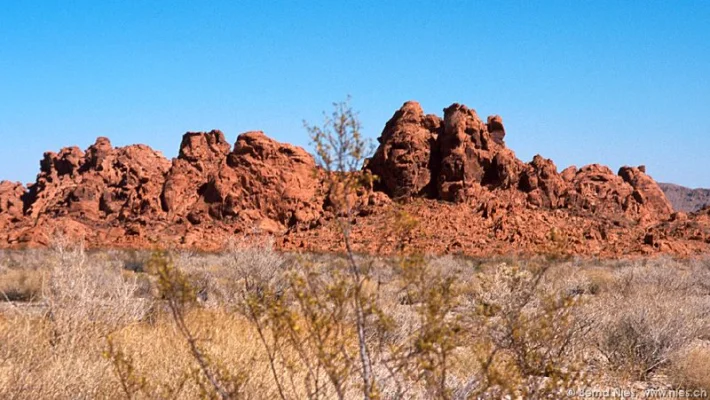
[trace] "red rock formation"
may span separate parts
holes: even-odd
[[[22,198],[25,193],[25,189],[23,185],[17,182],[0,181],[0,216],[19,219],[24,217],[24,204]]]
[[[548,208],[557,208],[566,206],[566,197],[568,188],[568,184],[557,171],[557,168],[553,162],[538,155],[536,155],[533,160],[523,172],[520,178],[520,189],[528,194],[528,200],[531,204]]]
[[[673,208],[658,184],[650,177],[645,173],[646,169],[644,165],[637,168],[625,166],[619,170],[619,175],[623,180],[634,188],[632,195],[635,202],[634,206],[639,208],[638,214],[646,212],[651,213],[646,217],[653,221],[667,219],[673,211]]]
[[[435,144],[442,124],[441,119],[433,115],[425,115],[418,103],[414,102],[407,102],[387,123],[378,141],[381,143],[373,157],[369,161],[367,168],[380,179],[376,186],[389,195],[396,198],[421,195],[436,196],[436,181],[431,179],[439,165],[431,165],[432,160],[438,160],[438,149]]]
[[[238,216],[248,222],[258,222],[278,231],[297,224],[308,223],[319,217],[319,205],[316,199],[319,182],[316,176],[316,168],[314,158],[300,147],[280,143],[265,136],[263,132],[247,132],[239,136],[232,153],[228,155],[226,164],[221,165],[217,179],[208,188],[218,200],[220,210],[213,209],[213,215],[218,217],[226,215]]]
[[[492,208],[504,207],[500,200],[515,198],[518,190],[524,194],[528,205],[552,209],[567,208],[575,212],[618,218],[657,220],[670,216],[670,209],[658,185],[639,168],[623,168],[618,176],[606,167],[592,164],[579,170],[572,166],[560,174],[553,162],[538,155],[529,164],[523,164],[503,142],[505,131],[500,116],[490,116],[486,125],[481,121],[475,111],[457,103],[444,110],[443,129],[435,116],[425,116],[418,104],[409,102],[400,109],[387,124],[379,140],[380,144],[368,168],[381,179],[381,189],[394,197],[430,195],[434,193],[438,199],[449,201],[482,203],[487,215]],[[422,192],[431,182],[437,182],[437,191]]]
[[[24,205],[23,198],[25,194],[25,189],[23,185],[16,182],[0,181],[0,248],[4,243],[8,243],[11,235],[11,229],[25,219],[24,214]]]
[[[500,116],[490,116],[485,124],[473,110],[457,103],[444,110],[444,118],[425,114],[417,102],[407,102],[390,118],[379,139],[379,147],[363,171],[378,176],[373,187],[363,186],[348,199],[355,209],[350,216],[352,245],[359,251],[391,252],[403,244],[395,238],[393,216],[405,212],[421,222],[405,241],[405,247],[423,252],[450,252],[477,255],[550,252],[603,256],[665,252],[683,256],[710,250],[710,213],[706,210],[690,214],[674,214],[664,194],[643,167],[623,167],[617,175],[605,166],[569,167],[560,173],[553,162],[538,155],[528,164],[520,160],[505,145],[505,129]],[[314,159],[303,149],[269,139],[261,131],[240,134],[233,149],[221,131],[185,133],[176,158],[169,161],[143,144],[114,149],[107,138],[100,138],[84,152],[75,146],[44,155],[36,182],[28,186],[6,182],[0,182],[0,247],[46,245],[56,230],[85,239],[90,246],[115,247],[178,246],[217,251],[230,236],[258,232],[274,235],[283,249],[336,250],[342,248],[333,193],[339,189],[326,186],[325,173],[317,168]]]
[[[279,143],[267,137],[261,132],[248,132],[239,136],[232,151],[220,130],[207,133],[187,133],[183,138],[178,159],[173,160],[172,166],[167,175],[162,196],[164,209],[173,220],[185,219],[193,225],[223,221],[238,225],[234,228],[256,227],[271,233],[283,232],[294,225],[310,223],[319,217],[318,205],[315,199],[319,183],[315,175],[315,163],[313,157],[302,149],[294,146]]]
[[[208,133],[198,132],[189,132],[184,135],[180,146],[178,158],[174,159],[167,175],[161,196],[163,210],[169,213],[172,220],[179,219],[183,217],[188,218],[192,223],[199,224],[209,207],[207,202],[210,198],[210,193],[206,193],[207,184],[215,180],[220,167],[225,161],[232,148],[221,131],[212,131]]]
[[[439,197],[444,200],[461,202],[477,197],[482,186],[493,187],[510,187],[518,180],[520,171],[525,167],[515,156],[513,152],[505,148],[502,140],[504,133],[501,118],[490,117],[488,126],[482,122],[475,111],[459,104],[455,104],[444,110],[444,128],[437,140],[440,158],[439,164],[438,189]],[[495,130],[498,140],[494,140],[488,130],[489,125]]]
[[[598,215],[610,215],[621,216],[625,214],[624,206],[633,192],[633,188],[627,184],[607,167],[596,164],[592,164],[579,169],[571,180],[571,188],[568,195],[568,204],[569,208],[580,212]]]
[[[502,117],[495,115],[493,116],[489,116],[487,120],[487,129],[490,134],[492,138],[497,144],[504,145],[505,130],[503,124]]]
[[[136,222],[144,224],[161,213],[159,197],[169,162],[159,153],[144,145],[136,145],[113,149],[108,138],[98,138],[95,144],[89,147],[85,153],[75,147],[62,149],[59,153],[45,153],[36,182],[30,186],[27,196],[27,217],[31,219],[34,229],[23,241],[44,243],[50,234],[51,226],[58,223],[60,218],[72,220],[84,224],[87,232],[97,225],[107,225],[114,220],[130,231],[129,226]]]

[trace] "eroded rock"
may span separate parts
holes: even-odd
[[[406,102],[387,123],[378,141],[380,145],[374,155],[369,161],[367,167],[372,173],[378,177],[377,187],[392,197],[405,197],[422,195],[427,196],[436,196],[436,181],[432,179],[438,167],[435,163],[439,160],[436,142],[442,123],[441,119],[433,115],[425,115],[419,104],[415,102]]]
[[[710,210],[673,214],[664,194],[643,167],[624,167],[616,175],[607,167],[595,164],[580,168],[570,167],[559,173],[553,161],[538,155],[526,164],[504,145],[506,133],[501,117],[491,115],[484,124],[475,111],[457,103],[445,109],[443,118],[425,114],[417,102],[407,102],[397,111],[383,129],[378,148],[357,179],[366,183],[345,197],[341,187],[330,185],[312,156],[301,148],[278,142],[257,131],[240,134],[233,147],[221,131],[185,133],[176,158],[171,161],[144,145],[114,147],[107,138],[100,138],[84,152],[75,146],[44,154],[36,181],[26,187],[10,182],[0,182],[0,247],[50,245],[54,232],[63,232],[101,247],[181,247],[217,251],[232,235],[259,234],[275,236],[277,245],[285,249],[328,251],[342,250],[342,233],[335,217],[346,217],[352,246],[359,252],[391,252],[409,249],[429,253],[452,252],[475,255],[522,253],[581,254],[599,256],[662,253],[685,255],[707,252],[710,245]],[[404,238],[397,236],[398,218],[420,221]],[[371,173],[379,178],[371,184]]]

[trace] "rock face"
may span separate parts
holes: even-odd
[[[184,136],[179,155],[168,172],[162,196],[164,210],[175,218],[184,218],[195,226],[207,221],[227,221],[245,224],[257,224],[271,233],[280,232],[299,223],[307,223],[317,218],[317,212],[313,203],[318,185],[314,172],[316,168],[313,157],[300,148],[280,143],[268,138],[261,132],[248,132],[239,136],[233,150],[227,143],[222,132],[214,131],[207,133],[189,133]]]
[[[624,210],[623,205],[632,193],[632,189],[630,185],[624,184],[623,180],[611,171],[608,167],[596,164],[592,164],[581,168],[574,175],[571,180],[571,190],[568,200],[568,204],[574,208],[595,214],[610,215],[624,215]]]
[[[174,159],[166,177],[161,197],[163,210],[168,213],[171,219],[188,218],[195,223],[200,223],[203,214],[207,213],[209,207],[210,193],[207,193],[207,184],[216,180],[220,166],[226,161],[227,156],[231,151],[231,146],[226,140],[224,134],[220,131],[212,131],[207,133],[201,132],[189,132],[184,135],[180,146],[178,158]]]
[[[107,138],[101,137],[83,153],[78,147],[64,148],[57,154],[49,152],[44,155],[36,183],[29,187],[27,215],[35,220],[43,218],[53,218],[64,216],[90,221],[100,221],[108,219],[128,219],[144,215],[149,217],[161,212],[159,198],[165,174],[169,167],[169,162],[159,153],[144,145],[136,145],[119,148],[113,148]]]
[[[77,234],[88,235],[90,230],[98,225],[109,226],[121,226],[113,236],[122,235],[160,216],[161,208],[159,199],[169,162],[161,154],[144,145],[135,145],[114,149],[108,139],[101,137],[84,152],[76,147],[64,148],[58,153],[46,152],[40,164],[40,172],[35,183],[29,186],[26,198],[24,213],[35,228],[19,241],[33,243],[46,243],[52,233],[53,226],[67,222]],[[72,222],[80,222],[81,226]]]
[[[23,198],[25,195],[25,188],[18,182],[0,181],[0,248],[3,243],[8,243],[10,235],[10,231],[14,226],[25,219],[24,214],[24,205]]]
[[[437,139],[442,127],[442,120],[434,115],[425,115],[420,105],[415,102],[406,102],[387,123],[379,139],[380,145],[368,164],[368,168],[381,179],[376,186],[389,195],[396,198],[422,195],[432,197],[436,195],[436,181],[431,179],[436,175],[437,166],[431,162],[439,160],[437,144]]]
[[[482,186],[497,187],[509,187],[515,183],[524,165],[503,144],[505,133],[500,116],[489,117],[488,124],[482,122],[475,111],[457,103],[444,110],[444,120],[432,115],[425,115],[417,102],[407,102],[388,122],[379,139],[380,145],[366,168],[381,179],[379,188],[393,197],[423,196],[451,201],[463,201],[479,192]]]
[[[217,218],[228,216],[240,216],[248,222],[259,222],[267,227],[288,228],[300,223],[308,223],[319,217],[315,200],[319,183],[315,176],[316,166],[313,157],[301,148],[277,142],[265,136],[263,132],[248,132],[239,136],[233,151],[227,157],[226,163],[222,164],[216,180],[208,185],[207,190],[219,204],[218,209],[212,208],[212,215]]]
[[[646,169],[643,165],[637,168],[625,166],[619,170],[619,175],[624,181],[632,186],[634,190],[632,196],[634,203],[628,202],[629,206],[638,207],[638,212],[642,213],[646,212],[652,214],[648,216],[651,220],[667,219],[674,210],[661,189],[655,181],[645,173]]]
[[[7,218],[22,218],[24,215],[24,204],[22,199],[24,195],[25,190],[22,184],[16,182],[0,181],[0,216]]]
[[[403,246],[391,236],[398,226],[393,215],[412,215],[421,222],[405,241],[404,246],[422,252],[480,254],[560,252],[573,254],[608,256],[662,252],[685,255],[710,251],[710,214],[704,211],[691,214],[674,213],[662,190],[642,167],[622,167],[616,175],[607,167],[596,164],[559,171],[554,162],[539,155],[524,163],[505,144],[506,131],[501,116],[489,116],[484,123],[474,110],[456,103],[445,109],[442,117],[426,115],[417,102],[406,102],[386,124],[379,140],[379,147],[364,168],[363,176],[375,175],[374,184],[361,187],[347,199],[356,208],[349,218],[352,245],[356,251],[387,253]],[[84,151],[75,146],[44,154],[36,181],[26,188],[18,183],[0,182],[0,248],[47,245],[56,231],[82,238],[93,247],[136,247],[173,246],[217,251],[229,237],[247,234],[273,234],[280,248],[325,251],[343,249],[337,221],[337,188],[329,188],[313,157],[301,148],[278,142],[257,131],[242,133],[232,147],[221,131],[185,133],[177,157],[170,161],[143,144],[116,148],[104,137]]]
[[[574,166],[559,173],[554,162],[539,155],[527,164],[518,159],[504,144],[505,130],[500,116],[490,116],[484,124],[475,111],[459,104],[455,104],[445,109],[443,122],[434,116],[425,116],[418,103],[408,102],[388,122],[379,140],[380,145],[367,168],[382,179],[382,190],[393,196],[425,196],[453,202],[481,202],[493,195],[497,197],[524,197],[528,205],[550,209],[564,208],[588,214],[657,220],[670,217],[672,209],[659,187],[645,172],[645,168],[623,167],[616,175],[605,166],[591,165],[577,170]],[[436,182],[436,190],[422,190],[430,186]]]
[[[486,124],[481,121],[475,111],[457,103],[444,110],[444,128],[438,144],[440,154],[438,183],[439,195],[442,200],[462,202],[471,197],[475,197],[481,186],[507,186],[514,182],[523,165],[511,154],[503,154],[505,149],[501,137],[500,142],[493,140]],[[498,131],[503,130],[501,121],[500,126]]]
[[[556,165],[551,160],[546,159],[539,155],[536,155],[533,160],[521,174],[519,188],[528,194],[527,200],[534,205],[549,208],[558,208],[567,206],[567,196],[569,191],[568,184],[557,171]]]

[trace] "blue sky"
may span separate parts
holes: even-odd
[[[508,132],[507,143],[526,162],[538,153],[554,160],[559,168],[598,162],[612,166],[645,164],[653,178],[695,187],[710,187],[710,1],[521,1],[517,2],[433,1],[244,2],[236,1],[6,1],[0,1],[0,179],[33,181],[43,152],[75,144],[85,149],[98,136],[108,136],[116,146],[143,142],[173,158],[185,131],[223,129],[231,143],[241,131],[262,130],[274,138],[308,147],[308,138],[301,121],[320,122],[322,111],[350,94],[368,137],[376,138],[391,115],[405,100],[417,99],[428,113],[441,114],[442,109],[455,101],[475,108],[483,118],[490,114],[502,114]]]

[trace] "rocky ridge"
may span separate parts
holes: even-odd
[[[455,103],[444,110],[443,118],[425,114],[417,102],[407,102],[389,119],[379,139],[379,147],[363,169],[377,177],[373,186],[361,187],[356,195],[357,212],[351,220],[353,242],[358,251],[391,253],[403,240],[406,248],[427,252],[477,255],[551,252],[598,256],[661,253],[691,255],[709,251],[710,217],[706,211],[688,214],[675,212],[661,189],[642,167],[622,167],[617,174],[600,164],[559,171],[553,162],[539,155],[526,164],[504,145],[506,133],[501,116],[492,116],[483,121],[474,110]],[[280,248],[325,251],[341,250],[342,246],[324,179],[313,157],[301,148],[277,142],[261,132],[242,133],[232,147],[221,131],[185,133],[177,157],[170,161],[144,144],[115,148],[107,138],[100,138],[85,151],[72,147],[44,154],[36,182],[25,187],[18,183],[0,182],[0,248],[47,246],[57,232],[83,238],[92,247],[176,247],[218,251],[229,238],[247,235],[272,235]],[[404,239],[388,232],[395,212],[405,212],[420,222]]]
[[[670,202],[676,211],[687,212],[695,212],[707,206],[710,206],[710,189],[692,189],[678,185],[667,183],[659,183],[659,185]]]

